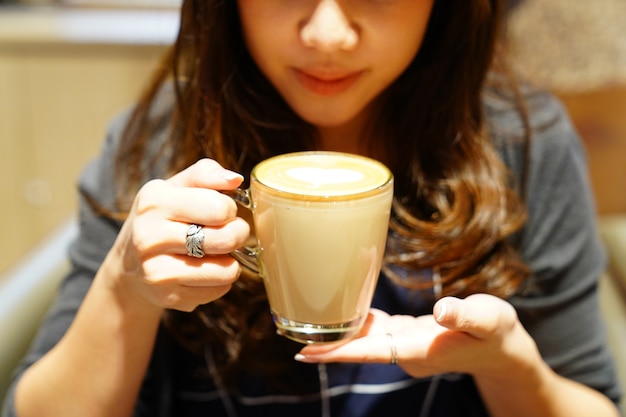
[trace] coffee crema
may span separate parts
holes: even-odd
[[[354,195],[368,192],[382,186],[390,181],[392,177],[388,169],[382,164],[377,161],[356,155],[352,155],[334,152],[302,152],[286,155],[282,155],[265,160],[255,168],[253,175],[258,182],[278,192],[319,197],[344,197],[353,198]]]

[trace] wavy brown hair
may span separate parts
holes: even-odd
[[[372,129],[385,139],[386,161],[395,175],[396,188],[387,263],[410,270],[435,269],[441,280],[443,294],[463,295],[482,291],[502,297],[510,296],[528,273],[511,241],[524,222],[525,211],[511,179],[486,131],[481,99],[489,70],[494,70],[504,6],[502,0],[436,0],[421,49],[405,72],[378,98],[378,113]],[[182,5],[180,33],[128,121],[117,159],[117,178],[122,202],[128,200],[146,179],[145,168],[151,165],[151,158],[167,158],[168,173],[175,173],[203,157],[211,157],[227,167],[248,175],[253,165],[271,155],[316,147],[315,129],[300,119],[288,106],[252,61],[244,43],[235,0],[184,0]],[[235,382],[242,372],[259,372],[282,379],[296,364],[291,357],[299,347],[275,335],[261,281],[245,274],[226,296],[189,314],[172,311],[165,316],[169,328],[191,349],[198,352],[211,345],[227,383]],[[173,85],[176,98],[174,108],[163,117],[153,118],[157,98],[166,83]],[[149,151],[149,140],[166,125],[170,138],[158,152]],[[424,285],[404,278],[397,283],[415,288]]]

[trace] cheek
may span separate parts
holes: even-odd
[[[383,62],[390,58],[397,66],[404,62],[407,66],[419,51],[423,41],[430,18],[433,4],[433,0],[400,0],[405,2],[400,3],[387,14],[378,19],[371,19],[369,28],[372,34],[368,41],[375,43],[379,62]]]
[[[265,70],[273,64],[278,63],[281,52],[286,49],[286,40],[288,36],[285,23],[281,21],[274,16],[261,13],[257,14],[252,14],[253,7],[241,14],[242,26],[245,43],[253,59],[262,70]]]
[[[399,10],[395,17],[391,19],[396,23],[396,33],[404,35],[400,37],[400,42],[399,47],[409,51],[413,51],[414,55],[418,51],[423,41],[428,25],[433,6],[433,0],[410,0],[415,2],[404,11]]]
[[[254,36],[246,40],[248,50],[254,62],[264,75],[273,83],[274,83],[278,73],[279,73],[283,63],[283,58],[278,54],[281,49],[279,43],[280,39],[271,38],[267,33],[262,36]]]
[[[376,66],[381,70],[382,75],[384,72],[386,78],[393,79],[400,75],[411,63],[419,51],[421,44],[421,36],[416,33],[414,37],[410,38],[397,36],[388,38],[391,41],[379,45],[377,49],[377,62]],[[393,54],[388,52],[393,50]]]
[[[265,44],[269,42],[266,39],[269,35],[267,28],[271,26],[268,21],[271,17],[267,15],[266,11],[258,7],[258,0],[239,0],[239,9],[241,25],[245,42],[248,49],[255,59],[266,50]]]

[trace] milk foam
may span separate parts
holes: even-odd
[[[348,169],[340,168],[335,168],[329,169],[314,167],[296,167],[285,171],[286,175],[297,181],[321,186],[330,184],[353,183],[363,179],[364,175],[360,172]]]
[[[331,152],[308,152],[283,155],[268,159],[257,166],[254,175],[260,183],[280,191],[296,194],[315,196],[330,196],[353,195],[373,190],[387,183],[391,178],[391,173],[383,164],[371,159],[353,155]]]

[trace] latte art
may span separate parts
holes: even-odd
[[[389,182],[391,176],[387,168],[378,162],[373,160],[355,155],[349,155],[330,152],[308,152],[283,155],[268,159],[257,166],[254,173],[255,178],[264,185],[278,191],[309,196],[330,197],[352,195],[370,191]]]
[[[363,174],[359,172],[352,170],[340,168],[327,169],[314,167],[298,167],[286,171],[286,176],[303,183],[318,186],[322,186],[330,184],[353,183],[363,179]]]

